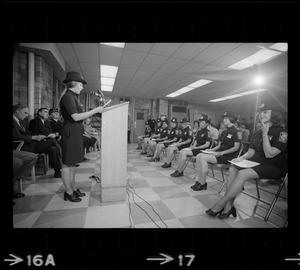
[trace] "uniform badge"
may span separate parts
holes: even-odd
[[[230,139],[232,136],[232,134],[228,134],[227,137],[228,138]]]
[[[269,135],[268,136],[269,142],[273,137],[274,136]]]
[[[201,134],[201,138],[202,137],[206,134]]]
[[[279,139],[280,142],[285,143],[286,143],[288,139],[288,135],[287,132],[280,132]]]

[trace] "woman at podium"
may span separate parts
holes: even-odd
[[[83,107],[79,99],[80,92],[83,90],[83,86],[86,82],[80,73],[73,71],[68,72],[65,80],[63,81],[66,85],[66,87],[62,93],[59,104],[62,117],[63,115],[64,123],[62,133],[62,174],[62,179],[65,187],[64,200],[74,202],[81,202],[81,197],[85,197],[85,193],[81,192],[77,187],[75,181],[75,170],[76,164],[82,161],[84,156],[83,141],[83,135],[84,131],[83,120],[97,113],[101,113],[104,109],[102,106],[98,107],[86,112],[83,112]]]

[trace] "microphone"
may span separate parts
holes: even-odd
[[[102,91],[100,90],[96,91],[98,92],[91,92],[91,94],[96,95],[98,97],[99,105],[99,106],[103,106],[105,103],[105,97]]]

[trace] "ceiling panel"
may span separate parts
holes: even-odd
[[[125,45],[125,49],[135,51],[141,52],[145,52],[145,53],[149,52],[149,51],[153,45],[153,43],[126,43]]]
[[[118,70],[117,76],[117,80],[120,79],[131,80],[134,75],[135,74],[137,70],[135,69],[133,69],[121,67]]]
[[[128,50],[124,50],[124,51],[122,59],[120,66],[123,67],[136,69],[139,68],[139,67],[143,61],[146,55],[146,53],[132,51]]]
[[[187,61],[185,60],[177,59],[173,58],[169,58],[157,71],[158,72],[166,73],[170,74],[174,72],[187,63]]]
[[[82,71],[80,67],[80,65],[78,61],[66,61],[66,71],[75,71],[83,73],[82,72]]]
[[[133,80],[137,81],[141,81],[145,82],[148,78],[152,76],[153,72],[141,70],[139,69],[135,74],[133,78]]]
[[[211,43],[185,43],[181,45],[181,47],[171,56],[174,58],[178,58],[187,60],[191,60],[192,59],[202,52],[204,49],[208,47]]]
[[[155,71],[169,58],[166,56],[156,55],[152,54],[148,54],[144,60],[141,66],[139,67],[143,70],[150,71]]]
[[[202,63],[207,63],[205,64],[211,63],[218,59],[220,57],[224,55],[235,48],[241,45],[241,43],[215,43],[208,47],[200,53],[201,54],[193,59],[194,61],[198,61]]]
[[[100,70],[100,66],[97,64],[93,64],[81,62],[80,65],[83,71],[83,75],[86,76],[88,75],[93,76],[98,76],[99,78]]]
[[[78,61],[83,62],[98,64],[99,64],[98,45],[97,43],[73,43],[75,53],[78,59]]]
[[[68,60],[77,61],[77,58],[74,51],[73,47],[71,43],[55,43],[59,49],[60,52],[63,56],[65,60]]]
[[[123,52],[124,50],[121,48],[113,47],[111,46],[99,45],[100,57],[100,64],[105,65],[119,66],[122,58]]]
[[[149,53],[154,54],[166,56],[170,56],[183,44],[181,43],[155,43],[149,52]]]
[[[164,81],[162,80],[166,79],[166,76],[169,76],[169,74],[156,72],[148,79],[148,82],[154,83],[158,83]]]
[[[189,74],[194,72],[198,70],[204,66],[206,64],[202,64],[198,62],[188,62],[188,63],[177,70],[176,70],[175,74],[182,75],[189,75]]]

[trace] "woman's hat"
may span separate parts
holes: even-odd
[[[267,110],[274,110],[274,106],[272,106],[268,101],[266,102],[262,102],[259,107],[256,111],[257,112],[261,112]]]
[[[233,111],[225,111],[223,115],[220,116],[223,117],[231,117],[235,119],[237,119],[238,118],[235,112]]]
[[[85,81],[80,73],[75,71],[70,71],[69,73],[68,71],[66,78],[63,82],[63,83],[67,83],[73,81],[80,82],[84,84],[87,84],[87,82]]]
[[[204,122],[209,123],[210,121],[208,117],[208,115],[204,114],[202,114],[199,120],[200,121],[206,121]]]

